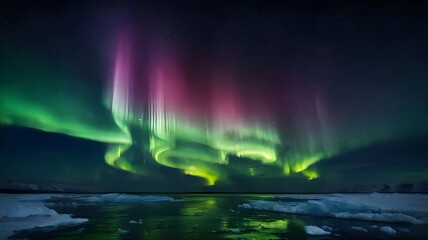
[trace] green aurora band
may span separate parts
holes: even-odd
[[[218,181],[227,181],[229,176],[240,175],[251,177],[286,177],[300,174],[310,180],[320,177],[315,165],[318,162],[373,143],[399,136],[396,131],[392,131],[388,128],[362,140],[356,140],[352,134],[338,135],[328,123],[320,98],[315,97],[309,106],[302,106],[314,109],[312,116],[302,112],[297,112],[298,123],[290,123],[295,131],[285,136],[275,125],[254,119],[242,117],[238,111],[231,117],[226,113],[213,114],[200,120],[187,116],[177,104],[185,94],[175,94],[176,89],[183,89],[169,61],[163,59],[154,61],[153,73],[147,76],[144,107],[137,100],[141,94],[136,93],[135,83],[138,79],[133,72],[132,53],[126,40],[119,43],[117,48],[111,87],[108,97],[109,103],[107,108],[100,102],[90,101],[91,89],[87,86],[69,75],[64,76],[47,73],[40,59],[31,58],[17,54],[6,62],[2,62],[0,98],[0,123],[6,125],[16,125],[107,143],[108,149],[105,155],[105,162],[111,166],[138,175],[156,174],[148,170],[145,161],[153,161],[162,166],[177,169],[188,175],[203,178],[207,185],[214,185]],[[233,92],[229,93],[225,92],[223,97],[232,96],[229,100],[213,102],[220,105],[219,109],[227,109],[236,102],[242,102]],[[32,68],[28,69],[24,59],[31,59]],[[138,157],[129,153],[133,151],[143,153]]]
[[[0,73],[1,84],[0,93],[0,124],[23,126],[49,132],[61,133],[67,135],[101,142],[129,144],[131,140],[129,136],[115,126],[113,121],[105,121],[105,119],[111,119],[106,111],[99,111],[101,104],[92,102],[83,96],[89,95],[90,91],[85,85],[81,84],[75,79],[59,75],[53,75],[46,71],[48,65],[43,65],[41,59],[33,58],[17,53],[9,54],[7,61],[1,62],[2,70]],[[29,59],[32,67],[28,68],[27,62],[20,59]]]
[[[204,178],[207,185],[214,185],[217,180],[226,180],[228,176],[237,174],[251,177],[264,176],[276,177],[287,176],[294,174],[302,174],[309,180],[317,179],[319,175],[313,166],[317,162],[334,156],[346,150],[351,150],[358,147],[349,143],[336,144],[333,134],[327,131],[326,120],[322,115],[319,101],[315,98],[316,117],[316,124],[308,122],[303,125],[298,135],[308,137],[300,138],[296,137],[287,143],[289,150],[284,154],[280,154],[280,149],[284,147],[277,129],[256,120],[251,123],[247,119],[239,118],[235,112],[233,118],[228,118],[227,114],[220,113],[219,119],[200,121],[190,120],[176,110],[181,108],[175,103],[180,101],[183,94],[177,93],[177,89],[182,89],[178,75],[170,61],[163,59],[155,61],[154,73],[149,75],[148,109],[136,111],[139,106],[135,106],[133,96],[138,95],[133,92],[135,77],[132,71],[130,42],[122,39],[117,48],[112,89],[110,94],[112,115],[117,125],[128,135],[137,132],[142,132],[145,137],[143,144],[138,146],[144,152],[148,152],[151,158],[159,164],[171,168],[180,169],[184,174]],[[105,157],[106,163],[116,168],[136,174],[144,175],[148,173],[141,161],[136,161],[124,156],[134,143],[111,145]],[[220,94],[225,100],[221,101],[219,109],[228,109],[231,105],[235,106],[236,98],[233,92],[226,92]],[[228,167],[235,158],[245,159],[246,163],[234,168]],[[321,131],[319,139],[313,135]],[[301,119],[305,119],[306,115],[302,114]],[[296,143],[296,138],[301,140]]]

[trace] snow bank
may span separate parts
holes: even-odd
[[[332,232],[328,232],[316,226],[305,226],[304,229],[305,232],[310,235],[330,235],[331,233]]]
[[[80,224],[88,221],[88,219],[80,218],[74,218],[69,214],[59,214],[54,210],[49,208],[42,202],[36,199],[50,199],[46,196],[16,195],[2,194],[0,197],[0,239],[6,238],[8,236],[13,235],[15,231],[31,229],[38,227],[59,227]]]
[[[108,203],[130,203],[151,202],[165,202],[176,201],[172,198],[167,196],[144,196],[134,195],[122,194],[112,193],[110,194],[105,194],[95,195],[84,197],[79,198],[79,199],[84,201],[97,203],[101,202]]]
[[[423,224],[428,223],[428,195],[422,195],[418,194],[414,195],[404,194],[381,194],[376,193],[372,194],[353,194],[349,195],[343,194],[339,194],[319,195],[316,199],[311,195],[307,197],[311,200],[304,201],[304,195],[295,195],[299,201],[292,201],[292,195],[288,196],[289,200],[287,202],[257,201],[240,205],[239,207],[244,208],[296,214],[300,214],[341,218],[373,221],[390,222],[401,222],[417,224]],[[405,206],[413,203],[417,206]],[[384,205],[383,198],[386,198]],[[285,194],[280,197],[285,198]]]

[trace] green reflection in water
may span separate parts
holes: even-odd
[[[164,239],[272,239],[305,239],[306,235],[303,230],[304,224],[301,220],[291,219],[285,219],[288,215],[253,211],[247,211],[236,206],[244,202],[262,199],[266,200],[266,196],[256,195],[242,195],[238,197],[231,195],[199,195],[173,196],[177,199],[185,199],[181,201],[160,203],[135,203],[83,205],[65,207],[61,205],[53,208],[60,213],[69,213],[74,214],[78,217],[82,217],[90,219],[88,223],[68,229],[52,232],[38,233],[38,239],[60,239],[64,240],[87,239],[147,239],[151,240]],[[137,221],[131,224],[130,220]],[[125,230],[121,233],[117,230]],[[27,235],[30,239],[33,235]]]

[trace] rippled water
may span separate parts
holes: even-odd
[[[363,239],[428,239],[428,224],[386,223],[333,218],[291,214],[240,208],[241,204],[259,200],[278,201],[270,195],[210,195],[198,194],[196,195],[168,195],[179,201],[150,203],[133,202],[129,203],[108,202],[82,203],[75,199],[65,198],[55,198],[49,201],[48,207],[54,209],[59,213],[71,213],[76,217],[90,219],[87,223],[80,225],[58,229],[38,229],[17,233],[11,238],[44,239]],[[325,236],[309,236],[304,230],[305,225],[328,226],[332,228],[332,234]],[[390,226],[397,230],[397,235],[391,236],[371,227],[375,224],[381,226]],[[355,227],[366,228],[368,232],[357,231]]]

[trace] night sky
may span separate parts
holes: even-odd
[[[334,191],[359,185],[408,183],[428,180],[428,1],[332,1],[291,3],[287,1],[217,1],[148,3],[89,1],[30,2],[18,1],[3,1],[0,8],[0,181],[9,181],[66,184],[79,189],[106,191],[251,191],[303,192]]]

